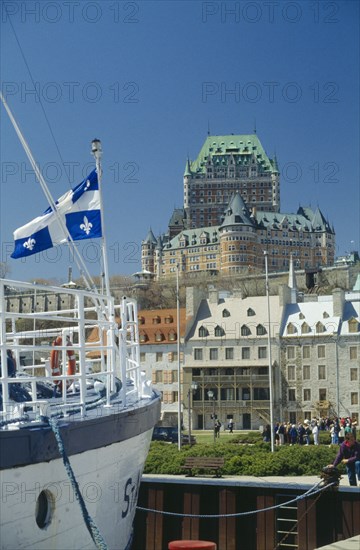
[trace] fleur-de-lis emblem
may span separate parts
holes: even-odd
[[[31,251],[34,247],[36,243],[36,240],[32,238],[28,237],[30,238],[25,242],[23,244],[24,247]]]
[[[80,229],[84,231],[87,234],[85,235],[89,235],[90,232],[93,225],[91,222],[90,223],[85,215],[83,221],[83,222],[85,222],[80,225]]]

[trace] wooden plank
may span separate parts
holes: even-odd
[[[297,512],[298,524],[297,528],[298,534],[298,545],[299,549],[310,550],[317,547],[316,509],[315,498],[306,498],[298,501]]]
[[[146,546],[147,550],[157,550],[162,547],[163,527],[163,515],[161,514],[149,512],[147,516],[146,531]],[[163,510],[164,497],[164,493],[163,489],[156,489],[150,488],[148,494],[148,508],[156,510]]]
[[[183,496],[184,510],[184,514],[189,514],[197,516],[200,514],[200,496],[196,487],[189,490],[191,491],[186,490]],[[185,517],[182,523],[182,538],[185,540],[195,540],[199,539],[199,518],[197,517],[193,518]]]
[[[256,546],[257,550],[272,550],[276,546],[275,533],[275,519],[274,510],[270,510],[266,512],[261,512],[257,514],[257,541]],[[259,495],[257,498],[257,510],[270,507],[274,505],[274,495]]]
[[[236,517],[231,518],[219,518],[219,543],[218,541],[219,548],[226,550],[237,550],[236,539]],[[226,488],[219,490],[219,515],[231,514],[236,513],[236,491]]]

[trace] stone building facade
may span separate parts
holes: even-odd
[[[156,238],[151,229],[142,243],[142,271],[151,272],[156,279],[170,276],[178,269],[186,273],[206,272],[220,274],[242,273],[255,269],[264,270],[264,250],[270,255],[269,270],[275,272],[288,268],[290,255],[294,257],[297,267],[303,269],[334,265],[335,232],[318,207],[315,211],[308,207],[299,207],[296,213],[280,213],[280,176],[276,159],[268,158],[256,134],[253,135],[208,136],[196,160],[192,162],[187,161],[184,177],[184,208],[174,210],[166,233]]]

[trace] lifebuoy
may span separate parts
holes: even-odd
[[[53,342],[52,344],[54,348],[51,352],[50,357],[50,365],[52,376],[61,376],[60,362],[60,358],[61,350],[57,349],[56,350],[56,346],[62,346],[62,337],[58,336]],[[76,360],[75,356],[74,351],[69,349],[66,353],[68,358],[67,373],[68,376],[75,375],[76,369]],[[61,392],[62,388],[62,380],[57,380],[53,382],[59,389]],[[67,345],[72,345],[70,339],[67,340]],[[71,381],[67,381],[67,388],[71,383]]]

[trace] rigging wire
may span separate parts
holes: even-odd
[[[36,96],[43,112],[46,122],[53,140],[60,159],[62,165],[68,181],[70,187],[70,182],[69,177],[66,171],[64,161],[61,154],[60,149],[57,142],[49,120],[39,94],[33,77],[30,68],[19,40],[12,22],[10,15],[7,11],[7,7],[5,5],[6,14],[21,54],[25,65],[29,74],[32,83],[35,91]]]

